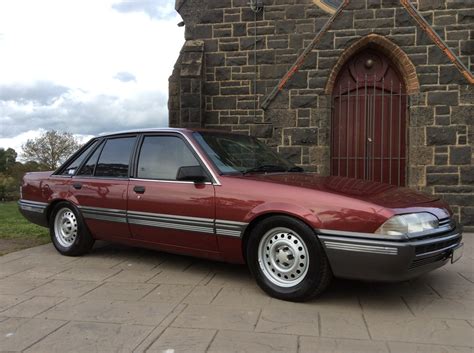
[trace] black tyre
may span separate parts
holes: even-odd
[[[313,230],[303,222],[297,219],[286,216],[274,216],[263,220],[252,229],[247,245],[247,260],[249,268],[260,287],[271,296],[279,299],[291,301],[305,301],[315,297],[326,289],[332,279],[332,274],[326,254]]]
[[[80,256],[90,251],[94,243],[94,240],[87,228],[79,211],[72,204],[65,202],[60,202],[55,207],[52,212],[50,219],[50,235],[55,248],[62,254],[68,256]]]

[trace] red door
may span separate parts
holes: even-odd
[[[212,256],[212,252],[218,252],[216,236],[214,231],[215,213],[215,201],[214,186],[210,183],[197,183],[177,180],[177,174],[180,167],[187,166],[196,166],[200,164],[190,147],[179,136],[166,134],[144,135],[139,151],[135,178],[131,179],[128,190],[128,208],[127,217],[133,238],[143,242],[158,244],[161,248],[171,251],[199,254],[205,251],[207,256]]]
[[[356,55],[345,64],[337,78],[333,93],[332,137],[331,142],[331,175],[378,181],[403,186],[406,178],[406,122],[407,98],[405,89],[402,79],[388,58],[382,54],[371,50],[364,50]]]

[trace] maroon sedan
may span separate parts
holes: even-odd
[[[302,301],[316,296],[328,286],[332,276],[367,280],[390,281],[406,280],[454,261],[460,256],[462,235],[448,206],[437,198],[408,189],[375,182],[337,177],[325,177],[310,173],[290,163],[254,138],[230,133],[179,129],[157,129],[112,134],[92,139],[55,172],[31,173],[24,177],[19,207],[24,216],[33,222],[50,228],[53,244],[62,255],[76,256],[86,253],[98,239],[235,263],[247,263],[259,286],[273,297],[287,300]]]

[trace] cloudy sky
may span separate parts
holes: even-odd
[[[13,147],[19,152],[21,144],[49,129],[71,132],[84,138],[104,132],[122,130],[139,127],[159,127],[167,125],[167,81],[184,40],[183,29],[176,26],[182,20],[174,10],[174,0],[0,0],[0,147]]]

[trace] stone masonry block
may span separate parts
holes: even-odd
[[[450,155],[449,159],[451,165],[460,165],[465,164],[463,165],[471,164],[471,158],[472,148],[469,146],[460,146],[462,147],[451,146],[449,155]]]
[[[426,127],[427,145],[456,145],[456,127],[450,126],[446,127]]]

